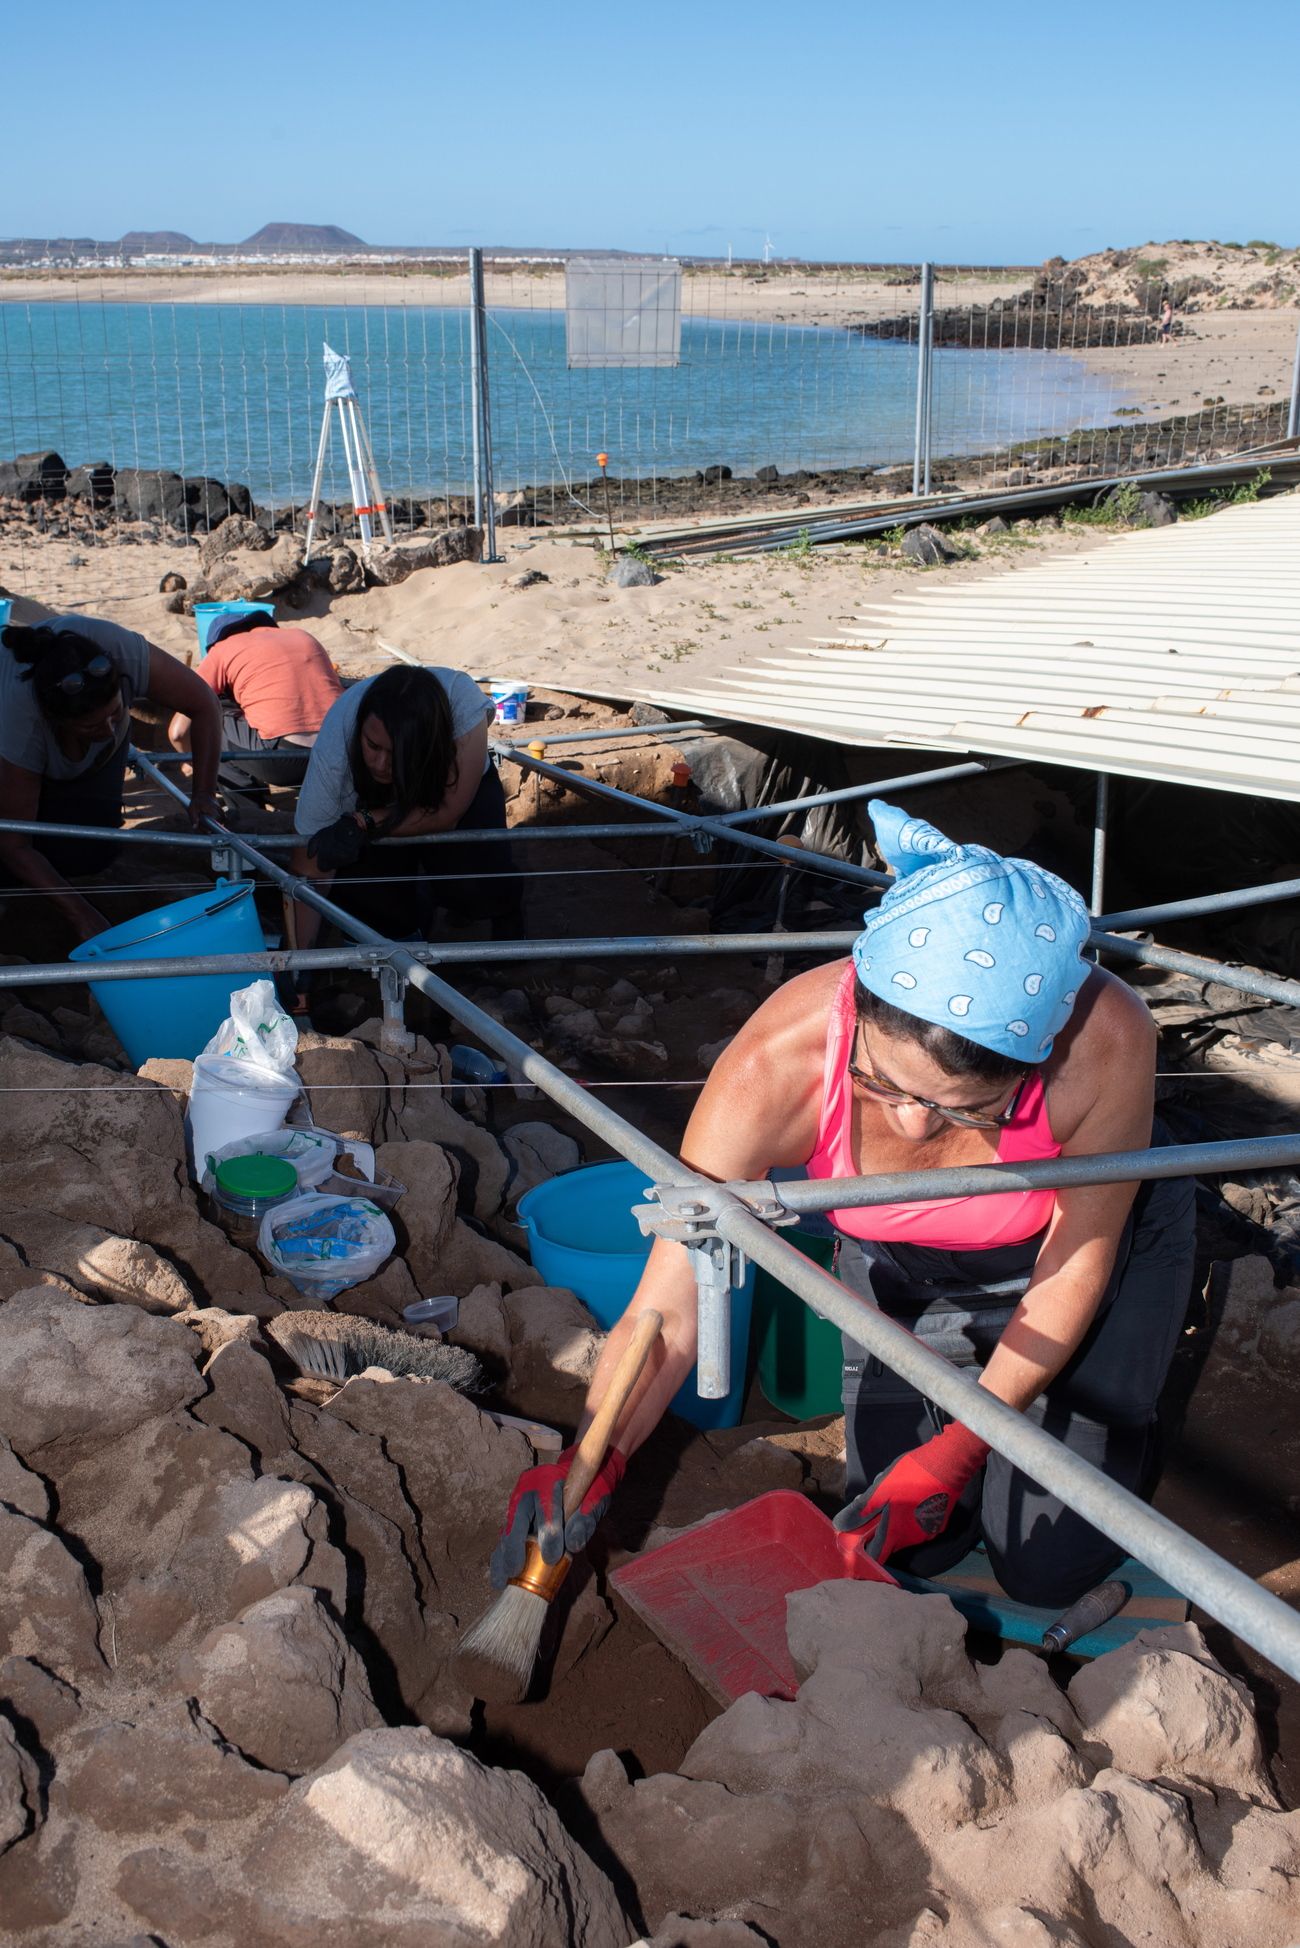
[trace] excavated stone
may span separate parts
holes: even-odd
[[[81,1700],[76,1689],[44,1668],[34,1659],[9,1656],[0,1661],[0,1706],[15,1722],[30,1726],[37,1740],[47,1749],[77,1722],[81,1715]]]
[[[347,1737],[383,1723],[372,1697],[363,1664],[315,1592],[301,1588],[281,1589],[210,1634],[180,1662],[180,1678],[218,1732],[248,1758],[271,1770],[299,1774],[325,1761]]]
[[[12,1240],[0,1236],[0,1304],[18,1292],[43,1283],[61,1283],[47,1273],[29,1266],[24,1256]]]
[[[335,1312],[374,1320],[393,1329],[403,1329],[403,1308],[416,1302],[422,1295],[403,1257],[394,1257],[372,1278],[339,1294],[332,1303]]]
[[[512,1210],[526,1191],[554,1176],[578,1167],[582,1160],[580,1148],[573,1138],[548,1123],[538,1121],[515,1124],[503,1134],[502,1143],[513,1168],[507,1184],[505,1201]]]
[[[153,1317],[135,1306],[83,1304],[57,1286],[41,1286],[16,1295],[6,1303],[0,1343],[0,1422],[16,1450],[29,1463],[55,1474],[54,1457],[81,1453],[110,1441],[163,1412],[194,1400],[205,1389],[195,1363],[196,1345],[192,1335],[176,1322]]]
[[[96,1607],[83,1569],[57,1535],[26,1516],[9,1509],[0,1509],[0,1655],[36,1658],[60,1677],[93,1675],[103,1670]]]
[[[651,1937],[640,1937],[631,1948],[769,1948],[772,1937],[737,1920],[704,1920],[674,1913],[665,1917],[658,1931]]]
[[[582,1302],[567,1290],[532,1285],[504,1294],[503,1304],[511,1338],[509,1398],[514,1409],[528,1417],[570,1425],[578,1419],[606,1337]]]
[[[195,1418],[244,1442],[262,1473],[276,1473],[292,1459],[292,1440],[286,1401],[267,1360],[245,1339],[232,1339],[218,1348],[204,1371],[211,1391],[193,1408]]]
[[[128,1718],[110,1720],[73,1733],[60,1752],[56,1776],[50,1790],[51,1816],[74,1816],[111,1835],[145,1836],[193,1826],[244,1820],[274,1806],[284,1797],[289,1781],[276,1772],[249,1764],[188,1706],[177,1700]]]
[[[350,1622],[380,1653],[370,1662],[377,1686],[383,1662],[387,1687],[379,1698],[389,1717],[411,1714],[435,1729],[458,1734],[468,1730],[470,1700],[450,1697],[439,1679],[458,1637],[457,1624],[440,1606],[437,1583],[424,1549],[423,1520],[382,1437],[352,1426],[343,1415],[295,1402],[289,1410],[301,1466],[347,1539],[348,1558],[356,1565]],[[430,1511],[430,1542],[436,1533],[436,1511]]]
[[[0,1433],[0,1503],[40,1524],[48,1521],[51,1511],[51,1499],[47,1484],[40,1476],[24,1466],[4,1436]]]
[[[460,1301],[455,1328],[449,1336],[454,1343],[474,1351],[486,1364],[489,1371],[497,1378],[508,1380],[510,1374],[511,1328],[500,1285],[489,1283],[476,1286]]]
[[[336,1133],[370,1142],[383,1142],[386,1079],[373,1050],[351,1039],[300,1032],[297,1054],[297,1070],[306,1090],[313,1124]]]
[[[327,1536],[327,1514],[305,1482],[254,1473],[248,1446],[230,1435],[181,1414],[159,1418],[58,1476],[61,1524],[101,1565],[115,1664],[170,1670],[182,1651],[245,1607],[298,1580],[340,1601],[346,1585],[346,1564]]]
[[[432,1142],[446,1150],[458,1165],[458,1192],[461,1208],[480,1219],[487,1220],[501,1210],[509,1171],[509,1159],[491,1133],[459,1113],[440,1090],[411,1091],[398,1121],[402,1143],[398,1145],[398,1160],[403,1143]],[[405,1181],[393,1160],[385,1164],[400,1181]]]
[[[201,1217],[184,1166],[184,1137],[178,1105],[168,1088],[89,1063],[72,1064],[9,1039],[0,1039],[0,1066],[13,1089],[0,1132],[0,1207],[45,1212],[66,1221],[97,1225],[110,1234],[143,1240],[170,1260],[195,1293],[233,1310],[254,1310],[269,1304],[256,1262]]]
[[[34,1829],[40,1814],[40,1781],[36,1763],[20,1742],[10,1719],[0,1711],[0,1855]]]
[[[192,1085],[193,1065],[191,1061],[179,1058],[151,1058],[136,1071],[139,1077],[156,1083],[170,1091],[183,1117]]]
[[[418,1288],[426,1294],[447,1289],[436,1283],[439,1264],[456,1224],[457,1172],[455,1164],[437,1144],[415,1141],[404,1144],[385,1144],[376,1152],[376,1163],[398,1177],[408,1188],[392,1214],[401,1253]]]
[[[924,1871],[923,1856],[900,1816],[853,1795],[811,1800],[778,1790],[740,1797],[718,1784],[659,1775],[627,1788],[599,1818],[600,1837],[635,1883],[640,1906],[657,1939],[676,1909],[699,1915],[726,1913],[770,1930],[785,1948],[855,1948],[876,1938],[876,1930],[912,1912],[916,1877]],[[877,1874],[882,1862],[889,1862],[887,1875]]]
[[[574,1844],[537,1788],[518,1774],[490,1769],[423,1729],[369,1731],[349,1740],[328,1763],[296,1784],[249,1855],[246,1888],[250,1933],[270,1948],[347,1948],[375,1938],[375,1920],[381,1915],[384,1942],[398,1948],[479,1948],[488,1941],[504,1948],[551,1948],[551,1944],[580,1941],[584,1948],[623,1948],[634,1934],[605,1875]]]
[[[50,1273],[93,1300],[135,1304],[149,1312],[172,1314],[192,1304],[192,1293],[177,1271],[148,1244],[114,1235],[96,1225],[71,1223],[45,1212],[8,1210],[4,1218],[11,1238],[20,1246],[30,1265]]]
[[[180,1317],[182,1322],[195,1333],[209,1360],[226,1344],[241,1341],[252,1344],[259,1340],[260,1330],[258,1319],[251,1314],[228,1312],[219,1307],[190,1307]]]
[[[1199,1656],[1163,1643],[1163,1630],[1142,1631],[1128,1644],[1082,1668],[1071,1681],[1069,1695],[1087,1739],[1103,1748],[1113,1765],[1142,1779],[1190,1779],[1271,1807],[1277,1804],[1266,1770],[1258,1729],[1245,1688],[1214,1664],[1201,1640]]]
[[[922,1691],[930,1683],[954,1700],[975,1689],[963,1648],[965,1624],[945,1597],[917,1597],[885,1585],[830,1582],[787,1598],[787,1635],[796,1669],[805,1676],[793,1704],[746,1694],[704,1730],[679,1768],[686,1778],[710,1779],[746,1796],[773,1789],[819,1798],[840,1790],[857,1792],[903,1813],[918,1834],[938,1833],[999,1811],[1007,1802],[1011,1768],[955,1710],[930,1705]]]
[[[457,1219],[446,1242],[438,1256],[434,1281],[426,1287],[430,1293],[447,1293],[462,1298],[478,1284],[496,1282],[509,1290],[524,1288],[534,1284],[536,1274],[532,1266],[505,1246],[483,1235],[462,1219]]]

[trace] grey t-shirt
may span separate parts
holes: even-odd
[[[358,802],[350,765],[350,745],[371,679],[351,686],[329,709],[319,730],[299,795],[294,826],[299,836],[308,837],[324,829],[346,813],[356,811]],[[494,705],[468,674],[444,666],[426,666],[442,685],[449,702],[454,738],[459,739],[494,716]]]
[[[0,758],[35,774],[54,780],[71,780],[91,771],[128,738],[130,730],[129,708],[134,699],[148,692],[150,645],[144,636],[105,619],[65,614],[40,625],[55,631],[73,631],[93,641],[121,671],[126,709],[117,735],[96,744],[82,757],[70,757],[61,747],[54,729],[41,712],[32,684],[24,678],[27,665],[18,663],[10,651],[0,645]]]

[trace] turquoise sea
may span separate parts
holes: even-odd
[[[384,487],[390,495],[467,490],[470,480],[469,316],[464,309],[428,307],[94,303],[0,303],[0,455],[55,447],[70,464],[99,459],[247,482],[262,503],[302,499],[309,489],[323,405],[322,343],[349,354]],[[737,473],[885,466],[911,460],[915,411],[916,349],[828,328],[683,319],[681,363],[670,369],[568,369],[563,311],[502,309],[488,315],[494,471],[498,488],[590,478],[596,451],[609,453],[611,475],[649,480],[724,462]],[[982,452],[1007,442],[1111,421],[1113,393],[1077,360],[1055,352],[939,350],[934,356],[934,455]],[[329,494],[346,495],[336,440]]]

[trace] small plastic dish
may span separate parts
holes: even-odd
[[[426,1297],[404,1308],[403,1317],[409,1325],[432,1325],[445,1333],[454,1329],[458,1318],[459,1301],[455,1296]]]

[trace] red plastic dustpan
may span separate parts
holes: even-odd
[[[739,1508],[711,1518],[677,1538],[621,1566],[609,1579],[615,1590],[723,1705],[752,1690],[768,1697],[793,1699],[799,1684],[786,1642],[786,1595],[824,1581],[849,1578],[895,1585],[895,1579],[865,1554],[861,1536],[842,1535],[801,1493],[788,1490],[770,1492]]]

